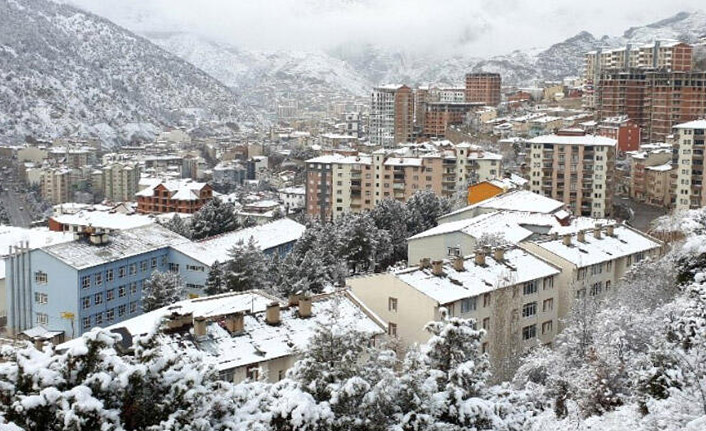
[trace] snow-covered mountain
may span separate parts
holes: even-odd
[[[463,52],[443,57],[387,50],[373,45],[348,43],[325,52],[255,51],[213,42],[201,37],[185,33],[149,33],[144,35],[165,49],[191,62],[242,93],[249,102],[267,108],[266,101],[273,96],[291,97],[300,100],[311,99],[312,95],[365,95],[373,85],[386,82],[404,82],[412,85],[432,83],[462,85],[464,74],[473,71],[497,72],[502,74],[504,83],[526,85],[538,80],[554,80],[579,75],[583,64],[583,53],[601,47],[605,48],[622,46],[628,43],[646,43],[658,39],[679,39],[695,42],[706,33],[706,13],[699,11],[691,13],[683,12],[662,21],[627,30],[623,35],[596,37],[585,31],[545,49],[513,52],[488,58],[478,58]]]
[[[43,138],[64,135],[85,135],[99,136],[111,142],[122,142],[143,136],[148,138],[164,126],[177,125],[196,126],[212,120],[237,122],[256,118],[248,110],[242,109],[233,90],[182,59],[161,49],[148,41],[100,17],[69,6],[43,0],[0,0],[0,135],[6,139],[30,136]]]

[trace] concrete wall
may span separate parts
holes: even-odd
[[[418,264],[422,258],[439,259],[447,258],[448,247],[460,247],[461,255],[468,255],[474,252],[477,241],[472,236],[459,232],[452,232],[452,233],[429,236],[407,241],[408,249],[408,264],[413,265]]]

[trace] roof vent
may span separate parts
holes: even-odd
[[[429,258],[424,258],[420,259],[419,267],[422,269],[426,269],[431,267],[431,263]]]
[[[461,256],[456,256],[453,260],[453,265],[455,270],[460,272],[465,270],[464,263],[464,258]]]
[[[273,302],[267,306],[266,311],[266,323],[270,325],[280,325],[280,306],[278,302]]]
[[[504,260],[504,254],[505,250],[503,248],[499,247],[494,250],[493,255],[494,260],[495,260],[498,262],[500,262]]]
[[[476,251],[475,256],[475,261],[476,265],[483,266],[487,265],[486,264],[486,254],[484,249],[480,249]]]
[[[312,313],[312,298],[309,296],[304,296],[299,299],[298,306],[298,313],[300,318],[306,318],[311,317]]]
[[[606,235],[610,237],[614,237],[615,235],[614,226],[615,225],[611,224],[606,227]]]
[[[563,236],[563,244],[566,246],[570,246],[572,243],[571,239],[571,235],[570,234],[566,234],[564,235]]]
[[[577,240],[580,242],[585,243],[586,241],[585,232],[584,230],[580,230],[577,235]]]
[[[431,262],[433,275],[438,276],[444,275],[443,274],[443,262],[440,260],[435,260]]]
[[[244,332],[244,314],[242,311],[240,312],[233,313],[226,316],[225,321],[226,328],[230,334],[239,334]]]
[[[600,224],[596,224],[594,230],[594,237],[597,239],[601,239],[602,235],[601,228],[602,230],[602,225]]]

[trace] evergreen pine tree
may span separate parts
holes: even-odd
[[[221,264],[217,260],[211,265],[205,286],[205,292],[209,295],[213,295],[222,293],[226,291],[225,279],[223,269]]]
[[[177,274],[170,272],[163,272],[155,271],[145,283],[143,289],[143,311],[147,312],[172,304],[184,298],[184,285],[182,280]]]
[[[414,235],[437,226],[437,219],[441,216],[451,211],[451,204],[448,199],[437,196],[432,190],[423,190],[416,193],[407,201],[406,206],[408,215],[407,220],[407,229],[410,235]]]
[[[225,202],[218,198],[213,198],[191,217],[191,228],[193,232],[193,239],[197,240],[236,230],[239,226],[235,211],[233,204]]]
[[[193,233],[191,229],[191,223],[180,217],[178,214],[174,214],[174,216],[170,220],[163,224],[164,227],[178,234],[188,238],[193,238]]]
[[[252,236],[247,243],[241,242],[237,244],[228,252],[231,259],[227,264],[225,273],[226,281],[226,287],[228,291],[243,291],[255,289],[261,289],[266,287],[266,258],[262,252],[257,246]]]

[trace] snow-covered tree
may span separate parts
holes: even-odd
[[[200,239],[236,230],[239,226],[234,207],[232,203],[224,202],[218,198],[213,198],[191,217],[191,229],[193,232],[193,239]]]
[[[226,292],[226,288],[225,275],[222,266],[217,260],[211,265],[205,286],[205,292],[210,295],[214,295]]]
[[[387,232],[392,248],[392,252],[388,259],[377,258],[382,267],[390,266],[398,262],[407,260],[407,244],[406,240],[410,236],[407,229],[407,225],[406,221],[408,217],[407,210],[404,204],[394,199],[384,199],[376,204],[374,208],[370,211],[370,215],[376,227],[380,230]]]
[[[339,255],[346,261],[350,270],[354,273],[370,271],[374,270],[378,262],[386,261],[392,253],[392,247],[389,234],[385,231],[377,228],[369,214],[349,214],[340,218],[335,225],[338,231],[338,235],[341,239]]]
[[[178,234],[188,238],[193,238],[193,232],[191,228],[191,222],[186,220],[182,218],[176,213],[172,218],[163,224],[164,227]]]
[[[183,281],[178,274],[170,272],[162,272],[156,271],[151,274],[149,279],[145,281],[143,288],[143,311],[148,312],[174,303],[184,298],[184,293],[185,287]]]
[[[437,218],[451,211],[451,204],[448,199],[437,196],[432,190],[425,190],[416,192],[407,202],[406,207],[408,215],[406,220],[407,224],[407,230],[411,236],[434,227],[437,225]]]
[[[267,259],[251,237],[247,243],[242,241],[234,246],[229,252],[230,260],[226,263],[225,275],[226,287],[227,291],[243,291],[255,289],[261,289],[267,287]]]

